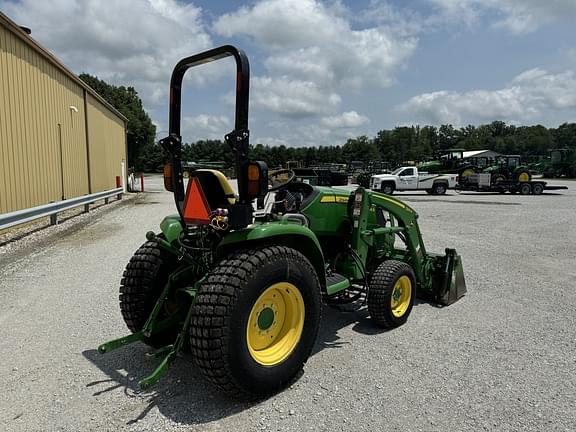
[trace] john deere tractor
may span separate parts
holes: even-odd
[[[442,255],[427,253],[418,225],[416,212],[399,200],[361,188],[350,190],[315,186],[295,181],[295,173],[289,169],[269,174],[265,162],[249,160],[248,100],[249,92],[249,62],[244,52],[232,46],[224,46],[180,60],[174,69],[170,85],[169,135],[160,142],[172,157],[164,172],[165,188],[173,192],[177,213],[164,218],[157,233],[149,232],[145,243],[137,250],[126,267],[120,286],[120,311],[132,334],[100,345],[99,352],[104,353],[139,340],[153,348],[160,364],[151,374],[140,381],[140,387],[146,388],[158,381],[179,352],[189,352],[194,364],[207,379],[226,393],[239,397],[261,397],[274,393],[289,384],[301,370],[310,355],[317,338],[323,302],[336,305],[353,302],[361,307],[364,301],[375,325],[389,329],[403,325],[410,315],[417,295],[446,306],[459,299],[466,291],[460,256],[451,248]],[[224,137],[235,157],[238,187],[237,193],[219,171],[201,168],[192,172],[185,188],[182,172],[180,123],[182,82],[187,69],[230,56],[235,59],[237,69],[235,128]]]
[[[484,169],[483,172],[491,174],[491,182],[496,185],[499,183],[514,182],[520,183],[529,182],[532,180],[532,176],[527,167],[521,164],[521,157],[518,155],[501,155],[496,158],[496,162],[495,164]]]
[[[462,179],[466,179],[471,175],[477,172],[478,168],[468,160],[464,158],[464,149],[445,149],[437,152],[437,159],[419,163],[418,165],[418,169],[433,174],[449,174],[447,173],[458,174]]]

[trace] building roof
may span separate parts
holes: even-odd
[[[0,24],[8,29],[25,43],[41,55],[49,62],[52,64],[81,87],[83,88],[113,113],[116,115],[126,123],[129,120],[123,115],[87,84],[71,71],[52,54],[27,33],[16,23],[0,11]]]
[[[492,150],[476,150],[472,151],[464,151],[463,154],[463,158],[477,157],[478,156],[484,153],[491,153],[495,155],[499,155],[499,153]]]

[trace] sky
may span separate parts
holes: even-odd
[[[251,69],[250,131],[252,144],[299,146],[343,145],[348,138],[363,135],[374,136],[379,130],[408,125],[437,125],[449,123],[457,127],[483,124],[498,120],[517,125],[541,124],[548,127],[576,121],[576,0],[264,0],[242,1],[204,0],[0,0],[0,10],[19,24],[32,28],[32,36],[77,74],[86,72],[113,84],[135,87],[157,128],[159,138],[167,134],[168,79],[178,59],[227,43],[243,49],[249,57]],[[184,83],[182,133],[185,142],[203,139],[220,139],[233,129],[235,70],[233,60],[228,59],[191,69]]]

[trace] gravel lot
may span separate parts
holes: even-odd
[[[446,247],[455,247],[462,256],[469,294],[451,307],[439,308],[427,303],[417,303],[406,326],[385,333],[372,326],[365,311],[343,314],[326,307],[318,342],[301,378],[290,389],[255,405],[224,399],[193,370],[188,356],[179,358],[164,379],[150,391],[139,392],[136,381],[153,369],[156,361],[145,358],[146,347],[139,343],[101,357],[94,349],[102,342],[127,333],[118,309],[117,291],[122,270],[148,230],[156,230],[163,215],[174,212],[172,197],[152,181],[146,194],[100,214],[66,222],[23,241],[0,248],[0,323],[4,329],[0,344],[0,431],[253,431],[257,430],[304,431],[576,431],[576,182],[552,182],[569,185],[570,190],[536,196],[454,193],[439,198],[419,193],[398,195],[419,212],[421,229],[428,250],[440,252]]]

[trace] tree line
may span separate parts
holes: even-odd
[[[387,130],[380,130],[373,138],[364,135],[349,139],[345,143],[328,146],[297,147],[275,146],[257,143],[252,145],[250,157],[255,160],[264,160],[271,167],[286,166],[287,161],[300,161],[307,166],[330,163],[347,164],[353,161],[385,161],[397,166],[409,161],[424,161],[434,158],[439,151],[447,149],[480,150],[492,150],[505,154],[519,154],[531,162],[548,155],[549,150],[557,148],[576,148],[576,123],[565,123],[556,128],[547,128],[541,125],[531,126],[521,126],[509,125],[502,121],[495,121],[489,124],[456,128],[452,125],[430,126],[402,126]],[[145,109],[134,87],[114,86],[88,74],[80,74],[81,78],[128,119],[127,129],[128,163],[138,171],[155,171],[168,159],[163,149],[155,143],[156,129]],[[190,162],[207,161],[214,162],[221,161],[226,166],[233,166],[233,153],[222,140],[202,140],[194,143],[186,143],[183,147],[183,159]]]
[[[400,165],[408,161],[423,161],[433,159],[440,151],[448,149],[479,150],[492,150],[504,154],[519,154],[528,161],[535,161],[548,155],[549,150],[557,148],[576,148],[576,123],[565,123],[556,128],[547,128],[541,125],[531,126],[513,126],[501,121],[496,121],[485,125],[456,128],[451,125],[433,126],[406,126],[380,131],[373,137],[364,136],[348,139],[343,145],[311,147],[299,147],[273,146],[258,144],[252,145],[250,157],[256,160],[265,160],[270,167],[285,166],[288,161],[302,161],[306,166],[329,163],[347,164],[353,161],[386,161],[394,165]],[[233,154],[224,142],[217,140],[203,140],[184,145],[183,154],[187,161],[221,161],[228,165],[233,164]]]

